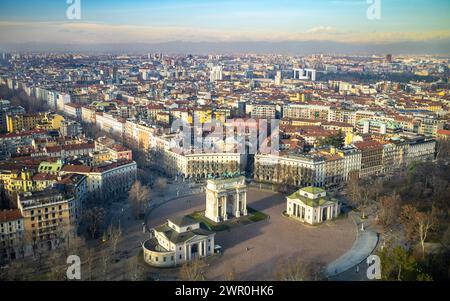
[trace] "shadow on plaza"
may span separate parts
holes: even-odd
[[[268,209],[272,208],[285,202],[285,198],[282,194],[275,192],[271,192],[271,196],[264,197],[260,199],[250,202],[246,205],[248,206],[259,211],[263,211],[263,212]],[[256,193],[261,193],[265,191],[254,190],[250,190],[247,195],[247,199],[252,197],[252,191],[256,191]]]

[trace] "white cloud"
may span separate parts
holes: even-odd
[[[307,33],[336,33],[337,31],[337,29],[331,26],[315,26],[317,27],[313,27],[307,30]]]

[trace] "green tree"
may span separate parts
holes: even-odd
[[[419,267],[414,257],[410,253],[410,252],[403,247],[399,245],[392,249],[388,246],[378,253],[379,258],[380,257],[382,268],[381,272],[382,276],[382,280],[393,281],[410,281],[417,280],[418,275],[421,274]]]

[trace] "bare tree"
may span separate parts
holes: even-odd
[[[94,271],[96,262],[95,261],[96,257],[93,249],[91,248],[86,248],[84,252],[85,264],[86,268],[84,273],[83,274],[83,275],[87,275],[87,278],[83,279],[86,280],[92,281],[94,278]]]
[[[48,260],[49,264],[50,262],[50,267],[49,280],[54,281],[65,281],[66,279],[66,269],[65,260],[66,256],[64,256],[64,253],[58,250],[54,250],[51,254]]]
[[[323,269],[323,264],[315,262],[307,263],[303,263],[299,258],[295,260],[287,260],[279,264],[276,271],[276,278],[281,281],[316,281],[322,279]]]
[[[379,199],[384,189],[384,184],[382,180],[380,179],[375,179],[375,181],[369,185],[368,185],[367,189],[368,188],[370,193],[369,193],[373,201],[377,202]]]
[[[143,279],[143,274],[144,272],[142,267],[139,262],[139,256],[133,256],[135,257],[131,258],[127,266],[127,276],[128,280],[133,281],[139,281]]]
[[[414,206],[410,205],[405,205],[402,209],[401,218],[405,227],[406,234],[409,240],[414,241],[419,241],[422,249],[422,256],[425,257],[425,242],[429,234],[433,229],[435,225],[434,217],[432,212],[421,212],[417,210]]]
[[[110,268],[111,262],[111,257],[109,251],[106,249],[101,252],[101,269],[104,282],[110,280],[109,275]]]
[[[398,217],[400,213],[401,202],[400,197],[398,194],[395,193],[389,196],[381,197],[379,201],[378,222],[383,228],[385,230],[391,228],[398,221]]]
[[[356,203],[358,208],[361,212],[361,216],[363,220],[364,219],[366,218],[366,210],[369,206],[372,200],[371,197],[371,193],[369,189],[366,188],[361,190],[360,197],[358,198]]]
[[[357,203],[361,195],[359,181],[358,174],[354,173],[353,173],[349,175],[349,178],[347,184],[347,191],[349,200],[352,204],[353,205]]]
[[[128,198],[132,208],[135,218],[138,219],[144,214],[148,206],[148,203],[150,199],[150,189],[146,186],[142,185],[141,181],[136,181],[132,186],[128,194]]]
[[[118,227],[113,226],[111,223],[108,229],[108,234],[111,244],[112,250],[112,255],[115,256],[117,249],[118,244],[120,241],[122,237],[122,230],[120,225],[116,226]]]
[[[181,268],[180,273],[180,278],[184,281],[204,281],[206,280],[205,273],[206,265],[204,261],[200,259],[196,259],[192,261],[184,263]]]
[[[155,180],[155,182],[154,186],[161,196],[165,195],[164,194],[164,191],[167,186],[167,180],[165,178],[159,177]]]
[[[28,263],[23,260],[16,260],[9,263],[8,268],[6,268],[0,269],[0,280],[5,281],[25,281],[32,280],[33,272],[34,272],[29,263]]]
[[[84,215],[85,221],[87,225],[90,236],[92,239],[96,238],[98,234],[105,217],[106,212],[103,208],[99,207],[94,207],[87,210]]]
[[[378,198],[381,192],[382,187],[381,183],[373,183],[369,181],[360,181],[357,174],[352,174],[349,178],[347,185],[348,198],[351,205],[361,211],[361,216],[364,220],[366,217],[366,210],[372,203],[374,198]]]
[[[441,244],[446,250],[450,250],[450,225],[442,235],[441,239],[440,240]]]
[[[437,141],[436,150],[436,156],[439,161],[448,161],[450,157],[450,139],[441,139]]]

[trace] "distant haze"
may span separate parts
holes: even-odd
[[[170,54],[233,54],[252,53],[265,54],[272,53],[276,54],[305,55],[322,53],[324,54],[347,55],[382,55],[387,53],[398,54],[435,54],[450,55],[450,40],[436,40],[434,41],[420,41],[389,43],[346,43],[330,41],[298,41],[276,42],[188,42],[178,41],[159,43],[128,43],[106,44],[73,44],[31,43],[0,45],[0,51],[43,52],[74,52],[97,53],[101,52],[112,53],[118,53],[133,52],[137,53],[158,52]]]

